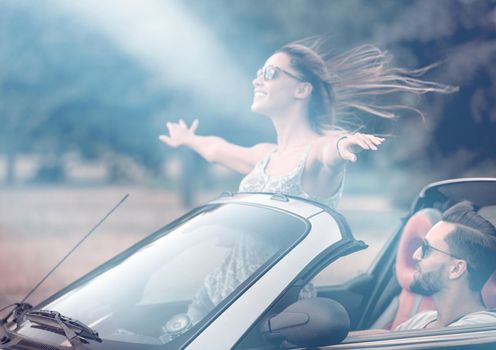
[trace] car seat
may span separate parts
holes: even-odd
[[[488,309],[496,309],[496,272],[494,272],[484,286],[482,290],[482,296],[485,304]]]
[[[435,309],[432,299],[429,297],[424,297],[410,291],[410,285],[413,281],[416,264],[412,256],[416,249],[420,246],[423,239],[432,226],[441,219],[441,211],[431,208],[427,208],[419,211],[410,217],[405,226],[398,247],[396,258],[396,277],[402,289],[398,298],[398,308],[395,316],[389,328],[393,329],[398,325],[410,318],[417,313],[421,311]]]

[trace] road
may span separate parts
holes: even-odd
[[[0,285],[0,306],[20,300],[126,193],[130,194],[128,199],[40,288],[28,301],[35,304],[59,289],[185,212],[187,208],[181,208],[178,195],[169,190],[138,186],[84,187],[60,187],[25,187],[0,189],[0,271],[2,278]],[[317,276],[315,284],[337,283],[365,270],[399,222],[400,211],[392,207],[387,200],[378,196],[344,196],[339,209],[347,218],[356,237],[367,242],[370,247],[357,258],[340,262],[339,268],[329,269]],[[199,197],[198,202],[204,202],[217,196],[218,192],[204,192]]]

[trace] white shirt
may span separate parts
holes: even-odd
[[[438,317],[437,311],[430,310],[430,311],[421,312],[396,327],[395,331],[405,330],[422,329],[431,323],[436,321]],[[449,327],[453,326],[457,326],[474,325],[484,323],[496,323],[496,312],[484,310],[468,314],[462,317],[448,325]]]

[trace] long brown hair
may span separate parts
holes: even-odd
[[[376,97],[396,93],[409,93],[418,95],[430,92],[449,93],[457,91],[457,87],[420,79],[418,78],[437,64],[414,70],[389,67],[391,56],[386,52],[372,45],[364,45],[357,47],[338,55],[332,55],[329,50],[323,49],[323,40],[312,38],[288,44],[276,51],[285,53],[290,56],[292,66],[302,74],[313,87],[309,108],[309,117],[312,128],[321,134],[330,129],[336,128],[336,121],[346,115],[364,112],[378,117],[390,119],[396,117],[396,112],[407,109],[415,112],[424,117],[423,113],[415,107],[404,104],[388,104],[376,102]]]

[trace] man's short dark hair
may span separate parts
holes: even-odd
[[[484,285],[496,268],[496,230],[495,226],[478,214],[473,204],[467,201],[463,201],[447,209],[443,214],[441,220],[455,225],[455,229],[446,236],[445,240],[449,247],[452,254],[459,257],[467,262],[468,268],[468,277],[470,288],[475,291],[480,291]]]

